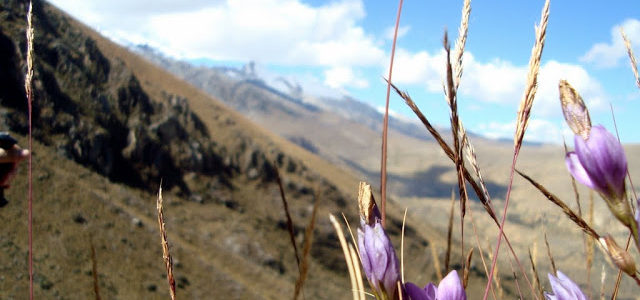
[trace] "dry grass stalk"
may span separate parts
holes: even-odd
[[[383,229],[386,225],[386,188],[387,170],[386,166],[387,162],[387,149],[388,121],[389,101],[391,88],[389,82],[387,85],[386,97],[385,112],[383,122],[382,148],[381,153],[382,156],[381,161],[381,207],[382,223]],[[389,81],[391,83],[393,66],[395,54],[395,50],[401,13],[403,4],[403,0],[399,0],[398,8],[395,25],[389,68],[389,73],[388,75]]]
[[[436,247],[432,240],[429,240],[429,247],[431,251],[432,258],[434,262],[434,267],[436,271],[436,275],[438,279],[438,281],[441,281],[443,277],[439,260]]]
[[[525,89],[518,112],[516,126],[516,131],[514,139],[514,144],[515,148],[520,148],[529,121],[530,113],[537,89],[537,77],[539,70],[542,52],[543,51],[549,14],[549,0],[546,0],[543,8],[540,21],[540,25],[535,27],[536,35],[536,41],[532,51],[529,63],[529,71],[527,77],[527,81]]]
[[[300,273],[297,281],[296,282],[294,294],[294,300],[298,297],[306,280],[308,273],[309,266],[308,259],[311,249],[313,238],[313,234],[316,222],[317,213],[319,201],[318,195],[316,194],[311,217],[309,223],[306,228],[304,237],[303,250],[302,258],[300,268]]]
[[[472,145],[464,127],[461,121],[459,123],[459,132],[461,136],[460,138],[462,143],[462,147],[464,148],[467,159],[470,163],[473,171],[478,178],[479,185],[486,199],[490,199],[490,194],[489,196],[488,190],[482,176],[477,159],[474,147]]]
[[[415,103],[407,93],[400,90],[400,89],[391,82],[391,85],[397,93],[414,112],[421,121],[425,127],[439,144],[449,159],[455,162],[454,153],[441,136],[420,110]],[[464,177],[471,186],[478,197],[485,210],[497,226],[501,226],[491,205],[490,198],[487,198],[482,190],[465,167],[463,166]],[[520,270],[528,284],[531,286],[529,279],[507,236],[502,232],[509,249]]]
[[[354,262],[342,229],[340,225],[331,213],[329,216],[330,221],[334,227],[338,236],[343,252],[347,265],[351,283],[352,289],[352,296],[354,300],[360,300],[360,295],[357,280]],[[359,264],[357,267],[359,268]]]
[[[454,144],[454,163],[455,163],[458,176],[458,184],[460,196],[461,217],[462,225],[465,213],[465,206],[466,192],[462,168],[464,161],[462,154],[462,149],[460,141],[459,126],[460,121],[459,119],[457,107],[457,91],[455,87],[450,59],[450,45],[449,45],[447,32],[445,30],[443,42],[446,55],[446,80],[445,95],[450,108],[452,137]],[[463,231],[463,225],[460,230]]]
[[[622,27],[620,27],[620,31],[625,44],[630,61],[631,67],[635,77],[636,81],[636,85],[640,88],[640,77],[638,71],[636,59],[633,52],[630,41],[628,39]]]
[[[463,57],[468,31],[469,19],[471,11],[471,0],[465,0],[463,5],[461,21],[459,28],[458,35],[454,48],[455,58],[453,67],[454,77],[454,89],[457,93],[460,84],[463,71]],[[478,165],[474,147],[472,145],[469,140],[462,122],[459,118],[458,120],[458,127],[459,139],[462,144],[461,148],[464,148],[468,159],[471,164],[474,171],[479,180],[482,189],[487,199],[489,199],[489,195]]]
[[[403,219],[401,237],[401,249],[400,254],[401,274],[401,281],[405,283],[404,273],[405,275],[404,268],[404,243],[405,229],[407,212],[407,208],[405,208]]]
[[[461,134],[460,133],[459,125],[461,122],[458,115],[457,100],[457,92],[454,81],[452,72],[453,72],[450,59],[450,45],[449,45],[447,32],[445,30],[443,42],[446,54],[446,78],[447,84],[445,89],[447,100],[449,104],[451,113],[451,124],[452,136],[454,143],[454,160],[456,168],[458,186],[460,197],[460,212],[461,216],[460,220],[461,240],[461,259],[464,259],[464,219],[466,211],[467,195],[463,169],[464,163],[464,158],[462,154],[462,147],[460,139]],[[464,260],[461,262],[464,266]]]
[[[344,220],[348,230],[349,230],[350,235],[351,239],[354,244],[357,244],[357,242],[354,235],[353,234],[352,227],[351,229],[350,224],[347,219],[343,212],[342,214],[343,220]],[[354,248],[356,249],[358,255],[358,259],[360,262],[360,256],[359,249],[358,247]]]
[[[291,243],[294,250],[295,257],[298,268],[299,274],[301,274],[300,258],[297,245],[295,239],[295,235],[292,218],[291,217],[288,206],[288,203],[285,196],[284,189],[278,168],[274,164],[274,168],[276,176],[276,180],[278,185],[280,194],[283,204],[283,208],[287,221],[287,227]]]
[[[165,226],[164,218],[163,213],[163,206],[162,189],[160,186],[158,194],[157,201],[158,223],[160,231],[162,248],[163,252],[163,258],[167,274],[167,278],[168,282],[170,295],[172,300],[176,300],[175,283],[173,272],[173,262],[172,257],[170,253]]]
[[[451,192],[451,206],[449,218],[448,222],[447,241],[447,245],[445,255],[445,261],[444,265],[445,265],[444,269],[447,270],[449,269],[450,258],[451,254],[451,244],[452,240],[453,224],[454,215],[455,199],[455,195],[453,189]]]
[[[519,286],[519,281],[518,283],[517,277],[514,276],[514,280],[516,287],[520,299],[524,299],[521,290]],[[513,265],[513,261],[511,260],[509,260],[510,265],[512,273],[513,274],[515,274],[515,269]],[[535,299],[539,299],[538,296],[532,288],[532,292],[535,297]],[[502,294],[501,297],[503,296]]]
[[[90,237],[89,241],[90,243],[91,256],[92,268],[92,274],[93,286],[95,297],[96,300],[100,300],[101,299],[99,289],[98,275],[97,266],[97,262],[96,253],[92,238]]]
[[[603,300],[605,299],[605,284],[606,274],[604,265],[603,263],[601,274],[601,282],[600,295],[600,299]],[[616,299],[614,298],[613,298],[611,299]]]
[[[458,37],[455,44],[454,49],[455,53],[454,68],[455,77],[454,84],[454,89],[457,91],[460,83],[463,71],[463,67],[462,65],[464,50],[466,43],[468,32],[469,19],[471,11],[471,0],[465,0],[463,5],[460,25],[458,29]]]
[[[553,203],[560,207],[565,214],[588,235],[596,239],[600,239],[600,235],[585,221],[572,210],[561,200],[556,196],[550,192],[544,187],[528,176],[518,170],[515,171],[535,187],[549,200]]]
[[[586,253],[587,259],[586,263],[587,273],[587,284],[588,294],[589,298],[592,298],[591,273],[593,263],[594,255],[594,249],[593,249],[595,241],[592,237],[586,235],[586,246],[587,244]],[[594,211],[593,190],[590,190],[589,197],[589,206],[588,223],[593,226],[594,223]]]
[[[444,140],[440,134],[427,119],[408,94],[402,91],[391,82],[391,85],[397,93],[413,111],[423,124],[432,136],[438,143],[449,159],[455,163],[455,156],[454,152]],[[483,206],[492,219],[498,224],[498,221],[493,209],[490,205],[489,200],[485,195],[483,191],[473,178],[464,165],[463,166],[463,175],[467,182],[471,185]]]
[[[359,265],[358,266],[359,257],[352,244],[349,244],[349,249],[352,262],[354,266],[355,276],[357,289],[359,294],[359,299],[364,300],[366,299],[366,297],[363,283],[362,278],[362,274]]]
[[[542,52],[546,35],[546,30],[549,13],[549,0],[546,0],[541,15],[540,27],[536,26],[536,42],[532,52],[529,64],[529,71],[526,84],[525,89],[518,113],[516,125],[516,130],[514,138],[514,151],[512,165],[510,170],[509,183],[507,189],[503,211],[502,215],[502,219],[499,225],[499,233],[497,239],[494,257],[489,277],[491,277],[495,269],[497,262],[496,258],[499,251],[504,233],[504,228],[509,206],[510,198],[514,175],[515,166],[529,119],[532,105],[537,89],[537,77],[539,69]],[[483,300],[487,299],[490,286],[490,282],[488,280],[484,293]],[[534,287],[530,286],[533,292]]]
[[[534,285],[535,285],[537,289],[538,295],[541,299],[544,299],[544,295],[536,264],[537,249],[535,243],[534,244],[534,248],[533,253],[530,247],[529,250],[529,257],[532,268],[532,273],[534,280]]]
[[[26,31],[27,47],[27,71],[25,77],[25,89],[28,107],[28,145],[29,153],[33,153],[32,142],[32,105],[33,95],[32,84],[34,72],[33,68],[34,48],[34,31],[32,19],[33,13],[31,0],[29,3],[27,17],[27,27]],[[29,283],[29,299],[34,299],[33,254],[33,190],[32,161],[32,155],[29,155],[28,160],[28,261]]]
[[[500,277],[498,275],[498,267],[496,264],[496,270],[490,278],[489,281],[493,280],[494,283],[498,292],[498,299],[504,299],[504,291],[501,285]],[[492,249],[491,244],[492,243],[488,242],[487,246],[489,258],[490,260],[494,260],[493,252]],[[518,289],[519,291],[519,286],[517,283]],[[514,276],[515,279],[518,276]]]
[[[477,247],[478,247],[482,264],[485,272],[485,277],[486,275],[488,279],[489,272],[484,256],[484,252],[482,246],[481,246],[477,229],[473,216],[473,209],[469,209],[469,215]],[[494,300],[495,298],[496,300],[495,290],[493,284],[491,284],[491,292]]]
[[[550,246],[548,241],[546,231],[544,234],[544,238],[547,251],[547,254],[549,258],[554,276],[557,276],[557,269],[555,263],[555,261],[551,252]]]
[[[470,248],[468,253],[466,257],[466,263],[464,268],[463,279],[463,287],[466,289],[468,282],[471,265],[472,255],[473,257],[474,248]]]

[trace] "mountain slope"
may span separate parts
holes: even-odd
[[[327,213],[343,212],[354,221],[356,179],[349,173],[284,139],[256,126],[206,94],[109,41],[45,3],[36,1],[33,8],[36,34],[34,136],[37,142],[34,151],[35,268],[38,298],[92,298],[89,246],[92,240],[96,249],[100,288],[104,298],[166,299],[166,289],[158,234],[155,222],[155,193],[161,179],[165,190],[165,213],[180,294],[189,299],[210,299],[211,295],[234,299],[278,299],[292,295],[297,269],[286,231],[285,219],[274,176],[276,167],[281,170],[299,243],[314,201],[321,201],[311,256],[311,272],[304,292],[310,299],[339,297],[350,293],[346,270],[336,237],[326,218]],[[4,123],[0,127],[21,135],[26,132],[26,106],[23,86],[26,6],[20,1],[3,1],[0,16],[0,78],[6,84],[0,90],[0,102]],[[19,297],[27,289],[25,209],[21,199],[26,186],[24,165],[13,188],[8,191],[9,204],[0,211],[6,230],[1,243],[3,261],[7,261],[0,276],[0,290],[7,291],[8,298]],[[405,252],[414,257],[415,272],[431,277],[434,273],[430,259],[422,254],[429,241],[443,245],[442,235],[421,224],[421,231],[407,226]],[[400,211],[391,204],[389,232],[398,240],[401,224]]]

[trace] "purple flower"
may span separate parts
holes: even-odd
[[[389,298],[393,298],[396,292],[399,279],[399,263],[393,247],[389,238],[382,226],[379,219],[376,218],[374,222],[368,224],[362,220],[361,226],[358,230],[358,244],[363,268],[368,279],[377,294],[386,294]]]
[[[410,300],[466,300],[466,294],[456,271],[452,270],[445,278],[444,277],[437,288],[433,283],[427,284],[423,290],[414,284],[409,282],[404,285],[406,294]]]
[[[545,298],[548,300],[586,300],[587,298],[580,289],[578,285],[571,280],[571,279],[561,272],[557,270],[557,277],[551,274],[548,274],[549,280],[554,294],[545,293]]]
[[[618,140],[601,125],[592,127],[586,140],[577,135],[574,137],[575,151],[567,153],[565,160],[567,167],[574,178],[583,184],[599,192],[605,200],[609,208],[616,218],[630,229],[637,243],[638,239],[637,223],[634,219],[629,203],[625,198],[625,179],[627,172],[627,162],[623,147]]]
[[[618,140],[601,125],[596,125],[591,128],[589,136],[586,140],[576,134],[574,138],[575,151],[568,153],[565,159],[567,167],[574,178],[583,184],[599,192],[603,197],[609,201],[620,200],[625,198],[625,179],[627,171],[627,162],[624,150]]]

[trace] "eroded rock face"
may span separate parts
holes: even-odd
[[[50,17],[42,11],[42,6],[36,3],[34,10],[36,17],[36,31],[41,33],[35,41],[35,78],[34,87],[37,103],[33,108],[33,136],[48,145],[54,146],[71,158],[116,181],[143,188],[156,187],[161,178],[167,187],[177,186],[185,192],[190,193],[182,177],[187,172],[196,172],[214,176],[225,176],[225,167],[201,120],[190,110],[186,99],[166,93],[162,94],[161,99],[151,99],[132,72],[120,61],[111,61],[104,56],[94,41],[71,27],[65,19]],[[27,133],[26,96],[21,89],[24,71],[23,29],[8,21],[0,30],[0,53],[4,54],[0,59],[0,78],[5,80],[12,89],[4,89],[0,96],[0,103],[4,108],[4,128],[23,133]],[[24,15],[23,6],[13,2],[6,7],[13,10],[12,14],[3,14],[0,18],[11,18]]]

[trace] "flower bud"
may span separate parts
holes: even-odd
[[[437,287],[432,283],[427,284],[423,290],[414,284],[409,282],[404,285],[406,294],[410,300],[465,300],[467,299],[465,291],[456,271],[452,270],[439,284]]]
[[[631,277],[635,277],[636,270],[636,266],[634,261],[630,254],[619,246],[611,236],[608,235],[599,239],[599,243],[601,244],[608,254],[613,263],[620,269]]]
[[[585,140],[589,137],[591,126],[590,116],[587,108],[581,97],[575,89],[565,80],[561,80],[559,83],[559,91],[561,104],[564,117],[567,123],[574,133],[581,136]]]
[[[557,270],[557,277],[551,274],[548,274],[549,279],[553,294],[544,293],[547,300],[586,300],[587,298],[576,283],[574,283],[571,279],[561,272]]]
[[[358,245],[362,263],[365,274],[370,283],[377,294],[386,299],[394,299],[397,291],[397,283],[400,279],[399,264],[395,251],[392,244],[381,223],[380,215],[371,192],[371,186],[361,182],[358,202],[360,207],[361,226],[358,229]]]

